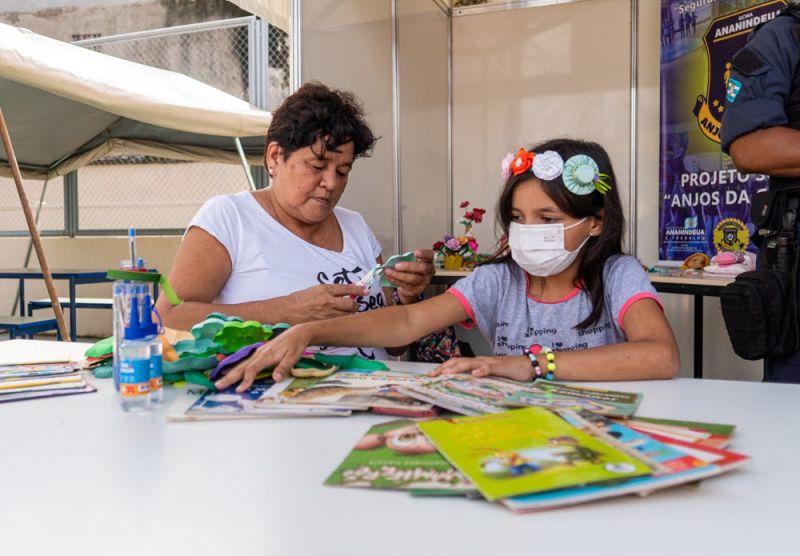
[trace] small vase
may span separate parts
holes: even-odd
[[[444,255],[444,270],[461,270],[463,263],[463,255]]]

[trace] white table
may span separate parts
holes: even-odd
[[[692,487],[658,493],[643,499],[632,497],[520,516],[486,502],[452,498],[413,498],[405,493],[326,487],[322,483],[370,425],[387,420],[386,416],[360,415],[351,417],[227,422],[167,423],[163,411],[143,415],[125,414],[118,407],[109,381],[96,381],[101,391],[96,394],[0,405],[0,553],[7,555],[61,554],[100,555],[349,555],[412,556],[417,554],[476,555],[546,554],[569,555],[765,555],[798,553],[799,447],[800,386],[709,380],[678,379],[673,381],[615,384],[620,389],[645,393],[641,415],[734,423],[739,426],[732,448],[754,456],[748,467]],[[426,364],[391,364],[397,370],[424,371]]]

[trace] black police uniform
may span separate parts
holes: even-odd
[[[732,142],[739,137],[756,130],[774,127],[787,127],[800,130],[800,2],[792,2],[789,7],[772,20],[755,28],[751,34],[745,47],[734,56],[727,91],[726,105],[721,126],[721,149],[727,153]],[[800,382],[800,352],[789,357],[769,358],[765,361],[764,380],[779,382]],[[800,189],[800,175],[796,178],[770,178],[770,191]],[[796,222],[789,228],[795,230],[795,243],[800,239],[800,223]],[[791,192],[787,197],[796,199],[788,202],[797,203],[800,195]],[[764,264],[761,256],[758,264]]]

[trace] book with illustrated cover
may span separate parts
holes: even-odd
[[[622,392],[553,382],[549,381],[537,380],[530,389],[522,389],[503,400],[504,405],[514,407],[540,406],[555,409],[579,407],[604,416],[629,417],[634,414],[644,395],[638,393]]]
[[[315,416],[349,416],[352,412],[347,408],[322,406],[282,405],[265,396],[267,390],[275,384],[271,379],[263,379],[253,383],[245,392],[239,393],[235,391],[236,385],[221,391],[211,391],[204,388],[187,386],[178,395],[172,404],[168,413],[168,419],[174,421],[191,421],[245,419]]]
[[[643,396],[637,393],[619,392],[571,385],[539,380],[531,384],[496,378],[480,378],[465,374],[445,375],[400,387],[402,392],[451,411],[465,415],[477,415],[505,411],[512,407],[543,407],[554,410],[565,409],[586,409],[603,415],[628,417],[634,413]]]
[[[730,443],[736,427],[734,425],[669,419],[658,419],[637,416],[625,424],[631,427],[646,433],[653,433],[687,442],[723,449]]]
[[[428,440],[412,420],[396,420],[371,427],[344,460],[325,482],[326,485],[383,489],[412,490],[415,494],[436,495],[460,495],[475,491],[470,482],[446,460]]]
[[[529,512],[633,494],[645,495],[656,490],[693,482],[722,473],[726,468],[714,464],[711,457],[687,452],[677,446],[663,442],[608,418],[585,411],[577,413],[566,411],[560,414],[568,422],[606,442],[622,444],[628,451],[632,450],[639,453],[645,462],[655,466],[653,476],[638,477],[626,481],[614,483],[586,485],[554,491],[511,497],[502,501],[503,505],[516,512]]]
[[[441,419],[418,423],[419,427],[446,458],[470,480],[486,499],[493,500],[524,494],[547,491],[600,482],[617,481],[652,474],[650,466],[619,449],[603,442],[567,422],[547,409],[532,407],[485,415]]]
[[[353,410],[367,410],[380,407],[383,411],[394,410],[405,413],[405,416],[431,416],[432,405],[409,396],[400,392],[400,387],[429,379],[420,375],[387,371],[352,370],[338,372],[324,378],[296,378],[290,381],[284,381],[274,385],[266,395],[284,405],[300,404],[309,405],[332,405],[349,408]]]
[[[12,379],[63,375],[75,373],[80,370],[80,366],[76,363],[58,363],[56,364],[46,364],[14,365],[0,366],[0,381]]]

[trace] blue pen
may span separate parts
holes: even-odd
[[[137,260],[136,257],[136,233],[134,228],[129,228],[128,233],[129,244],[130,254],[130,267],[135,269]]]

